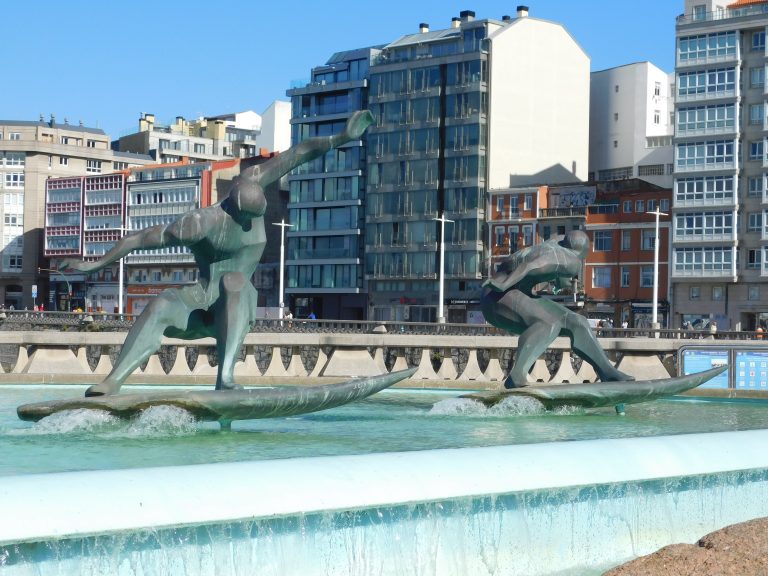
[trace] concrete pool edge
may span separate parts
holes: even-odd
[[[372,454],[118,470],[55,473],[0,477],[0,498],[4,503],[4,518],[14,520],[0,522],[0,544],[42,541],[147,529],[220,523],[331,511],[350,510],[480,496],[701,475],[732,471],[768,468],[768,429],[635,438],[590,440],[507,446]]]

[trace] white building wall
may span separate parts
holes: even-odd
[[[512,24],[501,29],[491,37],[491,55],[489,67],[489,118],[488,185],[490,189],[545,182],[550,184],[586,180],[588,172],[589,88],[589,57],[561,25],[529,17],[516,19]]]
[[[265,148],[270,152],[287,150],[290,146],[291,142],[291,130],[290,126],[291,110],[291,103],[287,101],[276,100],[262,113],[262,121],[261,132],[256,141],[258,148]]]
[[[672,137],[673,127],[670,121],[671,99],[669,74],[649,62],[640,62],[596,72],[591,75],[590,108],[590,150],[589,171],[600,179],[600,172],[631,168],[631,173],[626,177],[637,177],[664,187],[672,187],[672,174],[667,167],[673,163],[673,149],[671,144],[660,148],[648,147],[648,138]],[[639,174],[640,166],[664,165],[664,175]]]

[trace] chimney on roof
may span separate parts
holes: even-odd
[[[460,26],[461,19],[458,17],[454,17],[452,18],[451,27],[454,28],[459,28]]]
[[[50,126],[53,127],[54,127],[55,123],[55,116],[56,115],[52,114],[50,116]]]
[[[509,22],[512,20],[511,16],[507,15],[503,15],[502,17],[502,21],[505,22]]]
[[[519,5],[521,6],[517,6],[517,17],[519,18],[523,18],[528,17],[529,9],[529,7],[524,5]]]
[[[475,12],[471,10],[465,10],[460,12],[460,17],[461,21],[466,22],[470,22],[474,20],[475,18]]]
[[[427,23],[420,23],[419,26],[420,33],[428,33],[429,31],[429,24]]]

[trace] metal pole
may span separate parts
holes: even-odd
[[[284,314],[284,287],[285,247],[284,243],[285,235],[285,228],[290,227],[294,225],[285,223],[284,219],[281,219],[281,222],[272,224],[281,227],[280,257],[279,266],[279,316],[282,321]]]
[[[652,301],[652,328],[656,330],[660,328],[658,321],[658,279],[659,257],[659,217],[663,215],[665,216],[668,214],[660,212],[657,205],[655,212],[649,212],[647,213],[655,215],[655,228],[654,251],[653,292]],[[658,337],[658,332],[655,336]]]
[[[123,296],[124,274],[124,262],[123,258],[120,258],[119,263],[119,278],[118,280],[119,284],[118,289],[118,313],[121,317],[124,311],[123,304]]]
[[[433,218],[441,223],[440,234],[440,251],[439,276],[438,314],[437,321],[439,323],[445,323],[444,312],[444,264],[445,242],[444,228],[446,222],[455,222],[444,218],[444,214],[439,218]]]

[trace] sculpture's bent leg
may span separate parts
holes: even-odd
[[[250,329],[256,310],[258,293],[250,282],[239,272],[231,272],[222,277],[220,288],[220,296],[216,305],[215,314],[217,319],[216,330],[217,349],[219,362],[216,386],[216,390],[241,388],[234,383],[233,373],[239,350],[245,336]]]
[[[601,381],[635,380],[633,377],[618,370],[609,359],[593,333],[586,318],[576,313],[570,312],[566,320],[564,331],[570,335],[573,350],[581,357],[593,366]]]
[[[562,326],[559,322],[537,322],[525,330],[518,339],[518,348],[513,367],[505,383],[505,388],[514,388],[523,387],[528,385],[527,377],[536,360],[544,353],[552,342],[558,335]]]
[[[159,349],[165,330],[172,326],[182,330],[186,329],[191,311],[179,296],[179,289],[168,289],[155,298],[134,323],[125,340],[118,359],[109,375],[100,383],[87,389],[85,395],[92,396],[115,394],[119,391],[125,379],[153,353]]]

